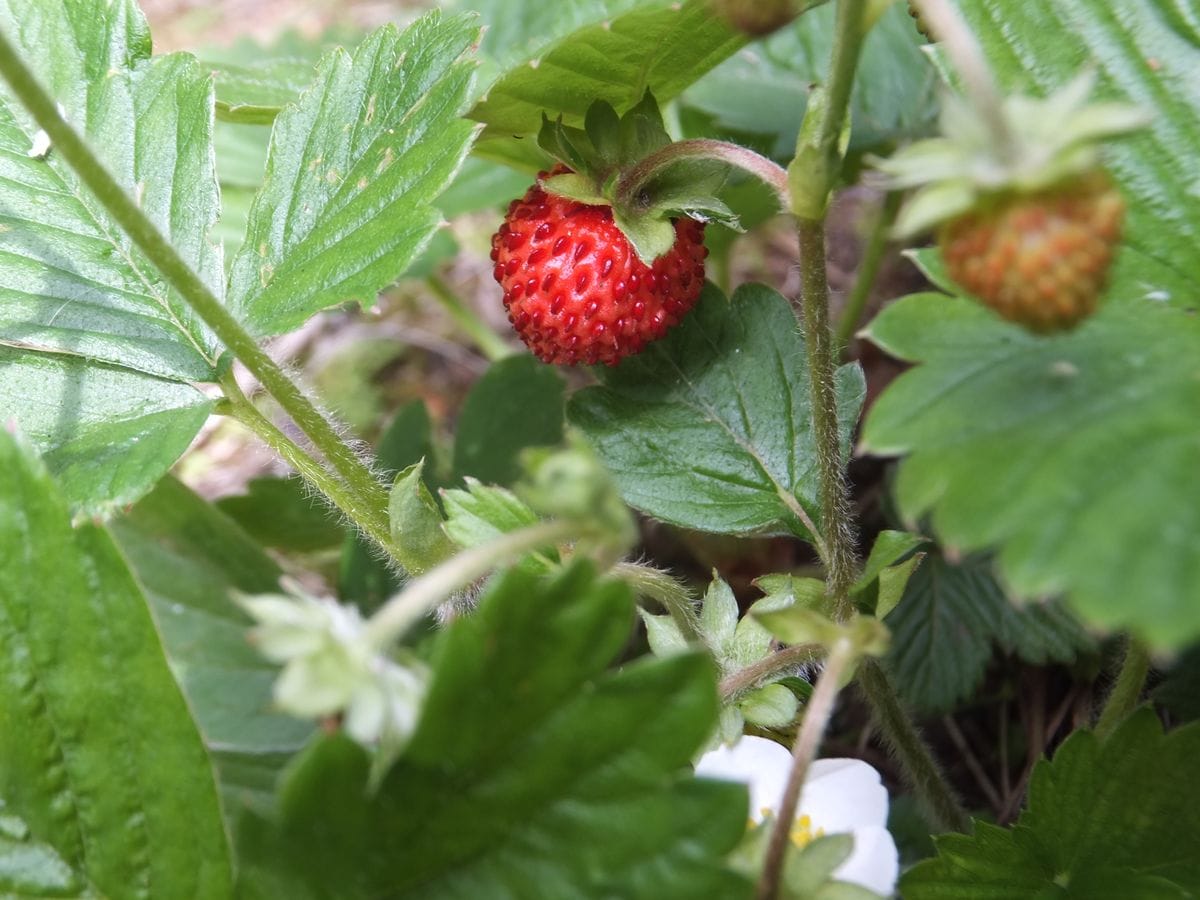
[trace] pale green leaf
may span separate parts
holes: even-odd
[[[809,535],[801,515],[819,523],[817,458],[811,427],[810,394],[803,338],[789,302],[763,285],[743,285],[729,301],[710,284],[689,316],[669,334],[614,369],[599,373],[605,384],[575,393],[568,405],[568,419],[582,431],[611,471],[627,502],[654,517],[691,529],[736,534],[763,533]],[[837,374],[839,416],[843,443],[846,448],[864,395],[863,375],[857,365],[846,365]]]
[[[28,156],[37,127],[7,94],[0,94],[0,311],[0,340],[29,348],[69,353],[179,380],[213,380],[218,349],[204,327],[52,149],[43,159]],[[212,85],[195,59],[181,53],[150,59],[150,39],[144,20],[132,0],[76,0],[48,3],[38,0],[0,1],[0,25],[60,104],[67,119],[183,257],[218,295],[222,285],[220,256],[207,235],[217,217],[218,198],[211,145]]]
[[[399,555],[398,560],[410,574],[417,575],[440,563],[453,554],[455,546],[442,529],[443,518],[435,500],[422,479],[424,464],[423,459],[398,474],[390,493],[389,510],[391,536]]]
[[[375,31],[351,55],[337,49],[322,59],[314,86],[276,118],[264,181],[250,211],[247,238],[230,268],[230,302],[258,334],[277,334],[296,327],[318,311],[352,299],[370,305],[377,292],[399,276],[417,258],[442,219],[433,202],[461,165],[472,138],[472,126],[459,118],[470,93],[472,68],[465,55],[478,27],[470,18],[441,16],[434,11],[401,32],[391,25]]]
[[[213,402],[191,386],[73,357],[0,346],[0,416],[13,421],[43,455],[43,460],[58,481],[73,510],[86,515],[102,515],[135,501],[154,486],[185,450],[205,421]]]
[[[0,801],[0,895],[17,900],[39,900],[43,898],[91,898],[97,896],[50,845],[30,838],[29,831],[23,820],[4,811],[4,801]]]
[[[24,820],[33,840],[51,846],[63,862],[107,896],[149,895],[224,900],[231,895],[231,863],[211,761],[168,665],[145,597],[107,531],[88,523],[72,530],[67,505],[41,464],[9,435],[0,431],[0,640],[6,650],[0,654],[0,792],[8,811]]]
[[[1192,476],[1200,444],[1200,394],[1194,388],[1200,356],[1200,322],[1176,309],[1112,305],[1073,332],[1051,337],[1034,336],[962,299],[922,293],[890,306],[868,329],[870,338],[894,356],[921,363],[892,384],[877,402],[863,429],[863,449],[878,454],[907,454],[896,483],[897,501],[909,521],[931,512],[933,528],[947,544],[964,551],[999,547],[999,571],[1016,595],[1036,598],[1065,593],[1073,608],[1090,623],[1109,628],[1131,627],[1158,645],[1179,646],[1200,635],[1200,482]]]
[[[687,0],[683,3],[651,0],[618,15],[598,21],[588,15],[601,4],[563,3],[570,9],[559,14],[573,23],[591,22],[550,45],[534,44],[536,55],[521,54],[525,62],[510,65],[471,112],[471,117],[486,124],[490,135],[528,135],[537,132],[544,112],[552,117],[562,114],[569,123],[582,126],[588,106],[595,100],[605,100],[619,112],[632,108],[648,89],[661,103],[669,100],[744,44],[745,39],[709,13],[708,0]],[[625,3],[610,5],[622,9],[636,4]],[[537,4],[537,10],[547,9],[546,4]]]
[[[266,59],[241,63],[223,62],[209,65],[215,76],[217,114],[227,121],[252,124],[270,124],[285,105],[294,101],[313,79],[315,74],[313,62],[302,58],[272,56]]]

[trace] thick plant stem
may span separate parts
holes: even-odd
[[[382,650],[404,634],[424,616],[456,591],[465,588],[497,566],[524,553],[580,537],[583,529],[577,523],[559,520],[549,520],[525,527],[459,553],[408,584],[401,592],[393,597],[367,622],[365,632],[368,639],[375,647]]]
[[[394,557],[388,519],[364,502],[359,495],[350,489],[336,475],[306,452],[264,416],[243,393],[230,372],[220,379],[231,415],[247,427],[326,497],[341,512],[379,546]]]
[[[148,259],[224,345],[259,380],[353,492],[360,496],[361,503],[386,515],[387,493],[380,481],[340,437],[334,427],[218,299],[107,170],[75,130],[60,116],[55,103],[20,57],[7,36],[0,32],[0,74],[50,139],[54,153],[63,158]]]
[[[809,369],[813,424],[820,476],[821,528],[824,542],[827,592],[834,602],[836,617],[843,620],[850,615],[849,590],[855,579],[855,548],[839,429],[834,344],[829,322],[824,223],[818,220],[799,220],[797,225],[800,243],[802,300]]]
[[[721,680],[718,689],[723,703],[727,703],[737,698],[740,694],[757,686],[771,677],[817,659],[821,652],[821,647],[813,644],[799,644],[781,648],[758,662],[732,673]]]
[[[873,218],[870,231],[859,264],[854,285],[848,297],[837,327],[837,343],[839,350],[845,348],[853,336],[861,318],[871,291],[874,285],[887,248],[889,232],[899,209],[902,193],[894,190],[886,194],[879,209]]]
[[[970,819],[959,800],[945,780],[938,765],[910,718],[882,666],[876,660],[865,660],[857,673],[857,683],[873,709],[876,722],[892,755],[899,763],[906,779],[923,807],[931,825],[938,831],[968,832],[971,826]]]
[[[689,160],[713,160],[722,162],[745,171],[761,180],[774,191],[783,209],[789,209],[790,194],[785,170],[771,160],[749,149],[736,144],[710,139],[692,139],[672,143],[645,158],[622,175],[616,187],[615,197],[618,204],[627,208],[636,208],[639,194],[644,186],[659,173],[680,161]]]
[[[1116,680],[1098,717],[1094,730],[1096,736],[1102,740],[1106,739],[1137,706],[1150,668],[1150,655],[1145,644],[1130,635],[1127,640],[1124,658]]]
[[[806,706],[805,715],[794,745],[792,767],[771,835],[757,894],[758,900],[775,900],[779,891],[783,868],[800,797],[809,767],[816,755],[832,714],[841,682],[854,657],[854,647],[847,638],[839,638],[830,649],[823,671]]]
[[[443,278],[436,274],[431,274],[426,279],[426,283],[430,290],[458,325],[489,361],[494,362],[507,356],[513,355],[514,350],[481,319],[446,282]]]

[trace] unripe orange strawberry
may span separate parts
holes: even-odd
[[[1002,316],[1040,333],[1071,328],[1095,311],[1120,236],[1124,209],[1123,199],[1104,171],[1097,170],[1036,193],[1008,195],[942,224],[937,238],[949,273],[955,281]]]
[[[895,230],[900,237],[935,228],[947,272],[957,284],[1003,317],[1040,334],[1072,328],[1096,310],[1121,236],[1125,202],[1100,163],[1101,142],[1147,124],[1143,111],[1120,103],[1087,104],[1095,76],[1086,73],[1047,98],[1012,95],[988,110],[954,95],[946,97],[942,115],[942,136],[920,141],[875,165],[888,175],[891,189],[919,188],[901,211]]]

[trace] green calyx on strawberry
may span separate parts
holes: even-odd
[[[592,104],[582,130],[544,119],[538,143],[560,162],[513,204],[492,241],[493,276],[501,286],[509,320],[528,347],[542,360],[557,364],[613,364],[666,334],[695,305],[704,284],[703,223],[714,220],[736,227],[736,217],[714,194],[725,177],[726,165],[711,159],[699,159],[685,149],[677,160],[653,98],[648,95],[622,118],[606,102]]]
[[[893,189],[919,188],[902,209],[895,230],[900,238],[936,227],[939,245],[951,277],[997,313],[1034,331],[1047,332],[1073,327],[1094,311],[1120,237],[1124,205],[1119,193],[1100,165],[1099,142],[1147,124],[1143,112],[1129,105],[1116,103],[1087,103],[1095,77],[1086,73],[1046,99],[1015,95],[1007,98],[989,121],[987,113],[957,95],[947,96],[941,119],[942,136],[914,143],[889,159],[875,161]]]

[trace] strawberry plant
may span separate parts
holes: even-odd
[[[1159,898],[1200,896],[1200,703],[1200,403],[1196,380],[1200,17],[1190,3],[723,0],[483,0],[397,5],[393,23],[158,53],[136,0],[0,0],[0,837],[0,894],[17,897],[280,898]]]

